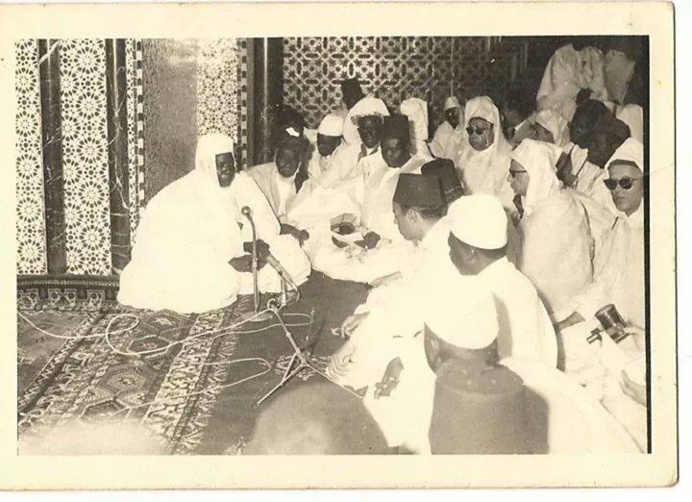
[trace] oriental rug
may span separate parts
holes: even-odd
[[[252,297],[240,297],[232,307],[202,314],[185,315],[169,311],[137,310],[117,304],[112,284],[48,284],[44,278],[40,285],[23,280],[18,285],[18,401],[18,433],[21,438],[40,438],[46,431],[55,430],[74,421],[96,424],[108,424],[134,421],[156,436],[164,446],[166,454],[241,454],[262,408],[256,402],[279,382],[294,351],[274,318],[259,322],[244,322],[253,312]],[[298,344],[310,353],[315,364],[323,370],[330,355],[343,341],[327,334],[364,298],[361,286],[330,280],[318,275],[303,286],[304,300],[281,313]],[[313,378],[323,378],[311,370],[304,370],[282,392]],[[47,336],[35,327],[63,338]],[[107,329],[113,334],[106,338]]]

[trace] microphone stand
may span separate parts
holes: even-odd
[[[270,318],[272,314],[266,313],[262,314],[259,309],[260,301],[260,295],[258,283],[258,262],[256,226],[252,217],[252,211],[248,206],[244,206],[241,210],[241,214],[243,214],[250,223],[252,234],[252,241],[251,264],[253,280],[253,297],[254,313],[251,317],[252,322],[262,322]]]
[[[274,300],[270,300],[266,307],[274,314],[283,330],[285,335],[292,347],[294,352],[289,362],[279,383],[266,393],[256,404],[257,407],[282,387],[303,370],[309,368],[326,378],[327,377],[308,357],[300,348],[293,337],[280,314],[280,309],[286,304],[277,305]],[[298,365],[294,367],[297,360]]]

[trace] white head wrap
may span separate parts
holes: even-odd
[[[535,123],[539,124],[551,133],[553,137],[555,146],[563,146],[564,142],[564,136],[567,129],[567,123],[564,118],[552,109],[543,109],[534,118]]]
[[[499,200],[493,196],[482,194],[463,196],[451,204],[448,211],[448,218],[451,223],[451,233],[458,239],[467,244],[477,248],[486,249],[498,249],[504,247],[507,243],[507,216]]]
[[[520,164],[527,171],[529,178],[527,193],[523,201],[524,210],[526,215],[530,214],[541,202],[561,189],[561,184],[556,175],[556,165],[558,158],[557,154],[559,150],[554,145],[530,139],[524,139],[511,154],[511,158]]]
[[[493,124],[494,139],[492,144],[483,151],[478,151],[469,145],[461,150],[457,163],[462,172],[463,180],[468,190],[472,193],[485,193],[497,195],[507,191],[507,170],[509,166],[509,154],[511,147],[505,138],[501,127],[499,110],[488,96],[480,96],[469,100],[465,105],[464,116],[464,128],[468,127],[472,118],[481,118]]]
[[[234,153],[234,143],[231,137],[218,133],[212,133],[199,137],[197,145],[195,159],[195,168],[203,173],[203,178],[217,188],[221,189],[218,180],[216,161],[216,155],[224,153]]]
[[[496,306],[489,288],[483,286],[477,278],[460,276],[453,279],[460,282],[460,287],[467,291],[472,290],[473,294],[464,295],[463,301],[455,294],[430,295],[425,310],[425,324],[435,335],[450,344],[460,348],[471,349],[481,349],[489,346],[497,337],[499,331]],[[454,288],[447,292],[452,293]]]
[[[464,112],[465,120],[465,127],[468,127],[469,123],[472,118],[481,118],[493,124],[496,140],[503,135],[500,126],[500,116],[499,111],[492,99],[486,96],[480,96],[471,99],[466,103]]]
[[[343,136],[345,141],[349,144],[361,144],[361,139],[357,127],[357,120],[359,117],[372,115],[381,116],[388,116],[389,112],[384,102],[380,99],[368,96],[360,100],[349,111],[344,121],[343,130]]]
[[[318,133],[325,136],[340,137],[342,136],[344,127],[344,118],[335,114],[327,114],[322,120],[318,128]]]
[[[643,110],[641,106],[632,104],[628,104],[618,111],[616,117],[628,126],[632,137],[641,142],[643,141]]]
[[[455,96],[447,97],[444,103],[444,111],[455,108],[461,108],[461,106],[458,100]]]
[[[411,137],[412,140],[422,140],[424,141],[428,139],[428,111],[427,102],[418,98],[408,98],[401,103],[400,107],[400,111],[402,114],[407,116],[413,125]]]
[[[643,173],[644,159],[643,144],[634,138],[630,137],[615,151],[606,165],[609,167],[613,163],[619,161],[624,161],[628,163],[634,163]]]

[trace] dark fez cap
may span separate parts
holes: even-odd
[[[438,180],[434,177],[416,174],[404,173],[399,176],[395,192],[393,197],[393,201],[405,206],[422,207],[439,207],[445,203]]]
[[[410,143],[410,138],[409,119],[404,115],[394,115],[390,116],[385,116],[384,119],[381,135],[381,140],[392,138],[397,138],[406,143]]]
[[[463,189],[456,171],[453,161],[446,159],[435,159],[421,166],[421,173],[425,176],[435,176],[439,181],[446,203],[450,204],[457,199],[463,194]]]
[[[344,99],[351,98],[355,101],[363,97],[364,95],[359,81],[357,77],[349,78],[341,81],[341,85],[342,95]]]

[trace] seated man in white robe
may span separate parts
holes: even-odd
[[[463,196],[450,207],[448,216],[451,226],[449,241],[451,259],[460,274],[475,276],[491,290],[496,304],[499,323],[498,348],[501,359],[510,358],[529,360],[553,368],[557,366],[557,341],[551,321],[534,285],[506,257],[508,219],[497,198],[485,195]]]
[[[322,232],[320,241],[314,241],[306,248],[314,268],[333,278],[367,283],[400,270],[410,256],[412,247],[401,235],[394,221],[391,202],[395,191],[398,178],[401,173],[419,172],[421,166],[426,162],[425,158],[411,155],[408,119],[403,116],[386,117],[382,129],[382,154],[371,156],[361,161],[363,172],[353,194],[359,208],[358,214],[352,215],[357,221],[350,236],[335,235],[330,231]],[[332,238],[340,240],[345,246],[334,245]]]
[[[469,143],[464,126],[463,110],[457,98],[453,96],[446,98],[444,105],[444,115],[445,119],[436,129],[430,144],[430,149],[433,155],[438,158],[455,159],[458,155],[458,151]]]
[[[320,180],[320,184],[326,188],[333,188],[338,187],[348,180],[359,178],[362,174],[359,164],[362,159],[372,156],[381,156],[380,147],[381,130],[383,117],[388,116],[389,112],[383,101],[372,97],[365,97],[356,103],[349,111],[344,121],[343,132],[343,138],[346,144],[337,153],[328,172],[324,173]]]
[[[380,285],[371,291],[365,303],[361,304],[342,324],[342,334],[351,338],[341,350],[333,356],[331,369],[335,377],[348,381],[347,373],[359,374],[360,370],[355,366],[349,367],[347,361],[356,350],[377,352],[379,341],[404,333],[413,334],[422,321],[418,305],[420,292],[426,288],[425,284],[441,275],[454,275],[455,271],[450,262],[447,241],[450,227],[444,217],[447,209],[438,178],[433,175],[401,174],[392,202],[394,218],[403,237],[409,241],[416,243],[414,259],[386,284]],[[432,162],[445,162],[440,160]]]
[[[601,378],[604,373],[594,371],[593,366],[607,371],[606,382],[610,381],[610,390],[607,385],[603,395],[607,407],[612,404],[614,414],[632,434],[640,445],[646,448],[646,404],[641,398],[645,393],[644,373],[645,284],[643,212],[644,157],[642,144],[630,137],[615,153],[608,164],[608,177],[606,181],[615,205],[621,212],[608,235],[603,251],[595,264],[594,280],[591,286],[573,301],[574,313],[558,325],[564,340],[567,372],[577,374],[582,383],[589,383],[589,378],[595,376]],[[599,328],[600,324],[595,315],[600,309],[612,304],[626,324],[630,335],[614,347],[612,343],[587,343],[587,339],[594,328]],[[625,388],[624,392],[641,404],[640,408],[622,402],[623,397],[618,391],[617,381]],[[622,363],[629,360],[636,361],[624,368]],[[620,354],[617,358],[610,356],[608,351]]]
[[[279,137],[273,162],[263,164],[251,167],[246,172],[257,184],[260,189],[264,194],[281,224],[281,234],[291,234],[302,243],[309,237],[308,233],[288,223],[287,214],[294,200],[301,191],[310,191],[308,176],[303,161],[307,149],[308,143],[304,137],[285,134]]]
[[[308,174],[310,178],[318,182],[324,173],[329,170],[338,150],[342,144],[343,126],[344,118],[334,114],[328,114],[323,119],[318,127],[315,144],[312,146],[312,150],[308,164]]]
[[[534,286],[506,259],[507,229],[507,218],[499,202],[490,195],[462,196],[451,205],[447,220],[437,226],[451,225],[451,232],[447,237],[448,245],[442,248],[438,232],[432,235],[437,245],[426,250],[423,263],[413,281],[406,282],[386,299],[379,298],[372,308],[368,315],[346,319],[345,331],[352,329],[350,340],[332,358],[330,370],[334,376],[356,387],[364,385],[388,359],[382,356],[397,338],[410,338],[415,326],[419,325],[421,312],[416,307],[429,294],[445,290],[445,277],[459,275],[472,276],[479,280],[474,283],[490,289],[497,307],[500,329],[498,341],[501,358],[511,357],[530,361],[554,368],[557,363],[557,342],[551,322]],[[460,306],[466,295],[474,295],[473,290],[468,290],[459,297]]]
[[[281,279],[271,267],[264,266],[269,251],[278,259],[298,283],[304,282],[310,272],[309,262],[293,236],[280,235],[280,226],[266,199],[257,186],[245,173],[235,173],[232,138],[219,134],[211,134],[199,138],[195,160],[195,170],[164,188],[148,204],[138,230],[138,238],[133,250],[131,262],[126,266],[120,278],[119,302],[133,307],[157,310],[168,309],[184,313],[203,312],[224,307],[233,303],[238,294],[248,294],[253,290],[250,251],[252,236],[250,222],[241,213],[243,206],[250,208],[257,230],[260,270],[258,284],[262,291],[277,292],[281,291]]]

